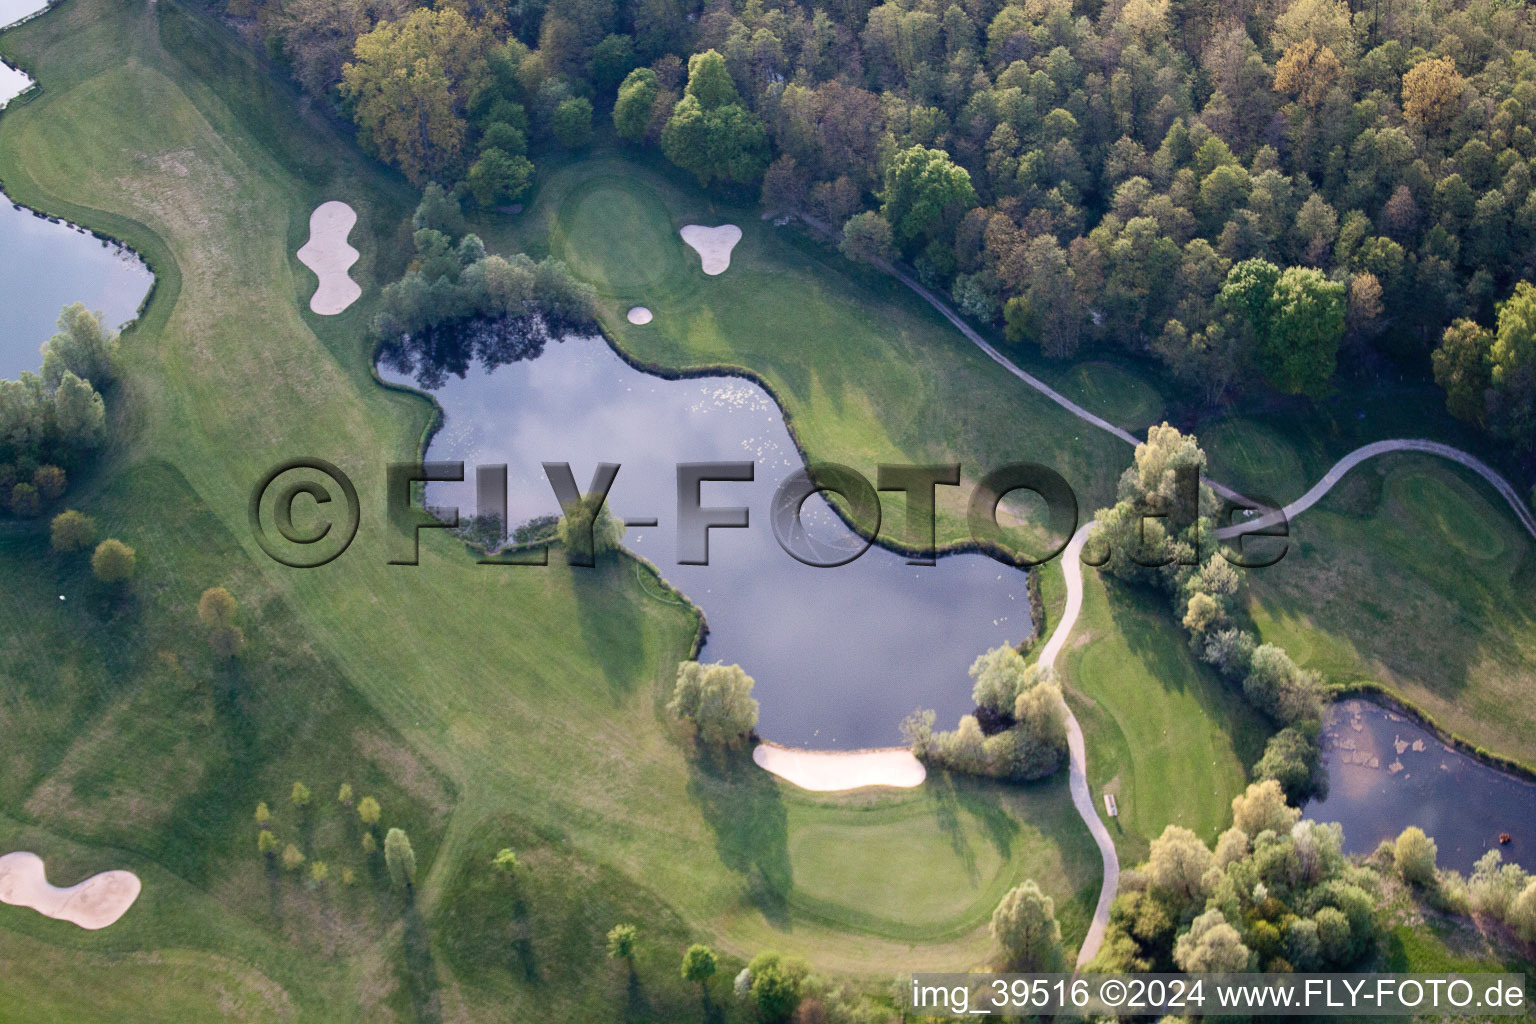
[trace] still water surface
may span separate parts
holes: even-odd
[[[1403,715],[1361,698],[1337,702],[1330,710],[1323,733],[1324,762],[1330,784],[1327,797],[1306,806],[1307,817],[1344,825],[1346,852],[1367,853],[1408,826],[1417,825],[1437,841],[1439,865],[1466,873],[1487,850],[1498,847],[1506,859],[1536,871],[1536,785],[1499,771],[1455,750]],[[1511,835],[1511,843],[1500,846],[1500,833]]]
[[[664,577],[704,610],[711,631],[700,660],[741,664],[755,679],[762,735],[774,741],[817,748],[858,748],[899,744],[899,721],[917,707],[935,708],[941,728],[950,728],[972,708],[967,667],[985,649],[1025,638],[1030,628],[1025,574],[979,554],[942,557],[935,566],[915,566],[876,546],[845,567],[821,569],[801,565],[779,547],[767,518],[774,490],[801,462],[774,400],[752,382],[726,377],[668,381],[628,367],[599,337],[549,343],[536,358],[425,381],[446,412],[446,422],[429,447],[428,459],[466,462],[466,483],[429,484],[428,501],[470,514],[475,506],[473,465],[508,464],[510,523],[559,512],[540,463],[567,461],[584,492],[598,461],[622,465],[608,500],[620,518],[655,517],[659,527],[629,529],[624,545],[657,564]],[[704,506],[749,506],[750,528],[711,530],[708,567],[676,564],[676,462],[753,460],[755,481],[702,484]],[[804,506],[809,533],[820,547],[846,550],[854,537],[815,496]],[[418,383],[412,376],[381,366],[386,379]],[[485,572],[537,572],[537,568],[487,568]]]
[[[115,328],[133,317],[153,281],[151,272],[135,255],[67,225],[54,223],[17,208],[0,192],[0,378],[16,379],[22,371],[37,371],[41,365],[40,346],[54,333],[56,320],[62,307],[77,301],[105,315],[105,324]]]

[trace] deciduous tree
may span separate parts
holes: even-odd
[[[1043,894],[1034,880],[1029,880],[1007,892],[995,910],[990,923],[990,933],[1002,950],[1002,970],[1018,972],[1053,972],[1062,970],[1065,963],[1060,927],[1054,915],[1054,900]]]

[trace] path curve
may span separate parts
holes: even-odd
[[[1437,455],[1469,468],[1489,483],[1506,501],[1527,532],[1536,539],[1536,518],[1509,482],[1480,459],[1456,447],[1422,439],[1394,439],[1366,444],[1341,457],[1310,490],[1282,509],[1216,532],[1221,539],[1275,524],[1284,516],[1287,520],[1311,507],[1354,467],[1371,458],[1394,451],[1411,451]],[[1068,706],[1066,712],[1070,762],[1070,788],[1074,805],[1098,845],[1103,864],[1103,881],[1097,905],[1077,961],[1079,969],[1094,958],[1103,942],[1111,906],[1118,891],[1119,858],[1107,830],[1094,805],[1087,780],[1085,739],[1079,724]],[[1074,416],[1134,446],[1142,442],[1135,435],[1080,406],[1003,355],[941,299],[899,266],[882,262],[878,265],[919,296],[995,363]],[[1081,551],[1094,525],[1091,521],[1077,530],[1061,557],[1067,597],[1061,618],[1041,652],[1038,664],[1051,668],[1080,616],[1083,594]],[[1207,479],[1207,483],[1215,493],[1241,504],[1259,506],[1225,484]],[[809,217],[801,218],[813,227],[830,234],[827,226]]]
[[[1369,443],[1346,454],[1304,495],[1282,510],[1288,519],[1312,506],[1353,467],[1370,458],[1393,451],[1416,451],[1440,456],[1469,468],[1482,477],[1502,495],[1529,534],[1536,539],[1536,517],[1507,480],[1481,460],[1466,451],[1444,443],[1420,439],[1394,439]],[[1140,445],[1140,439],[1072,401],[1038,378],[1024,370],[996,349],[939,297],[899,267],[885,263],[883,268],[929,304],[963,335],[1001,367],[1081,420],[1095,426],[1132,445]],[[1250,522],[1218,531],[1217,537],[1224,538],[1280,522],[1279,514],[1269,513]],[[1206,482],[1218,495],[1242,504],[1259,505],[1228,486],[1207,477]]]
[[[1096,809],[1086,775],[1086,748],[1083,731],[1069,707],[1065,706],[1069,751],[1069,786],[1074,806],[1098,845],[1103,867],[1103,881],[1095,910],[1077,959],[1077,968],[1081,968],[1094,958],[1103,942],[1111,907],[1118,890],[1119,861],[1114,843]],[[1038,663],[1042,668],[1052,669],[1079,617],[1083,601],[1082,550],[1095,525],[1091,521],[1075,533],[1062,555],[1062,565],[1066,588],[1066,601],[1060,618],[1041,652]]]
[[[1394,452],[1417,452],[1435,455],[1457,463],[1475,472],[1491,485],[1505,500],[1520,523],[1531,536],[1536,540],[1536,517],[1507,480],[1481,460],[1463,450],[1438,442],[1419,439],[1389,439],[1364,445],[1343,456],[1304,494],[1279,510],[1262,515],[1246,522],[1216,531],[1216,537],[1223,539],[1271,526],[1293,518],[1316,504],[1352,469],[1371,458]]]

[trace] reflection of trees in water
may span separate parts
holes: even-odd
[[[538,358],[547,342],[577,327],[577,323],[546,315],[500,318],[470,317],[429,326],[384,342],[379,353],[379,363],[397,372],[413,376],[420,387],[433,391],[443,385],[451,373],[463,380],[472,364],[478,362],[489,373],[506,364]]]

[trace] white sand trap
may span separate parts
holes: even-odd
[[[0,902],[30,908],[50,918],[67,921],[89,930],[102,929],[116,922],[135,902],[141,890],[141,882],[135,874],[122,869],[97,874],[70,888],[56,888],[47,882],[43,860],[31,852],[15,852],[0,857]]]
[[[348,270],[359,258],[359,252],[347,243],[347,238],[357,219],[355,212],[347,203],[329,200],[316,208],[310,217],[310,237],[297,254],[298,259],[316,274],[319,284],[310,302],[311,311],[321,315],[335,315],[341,313],[361,296],[361,287],[348,276]]]
[[[754,748],[753,759],[761,767],[806,790],[820,792],[842,791],[871,786],[910,788],[921,785],[926,777],[926,767],[906,748],[893,748],[851,751],[814,751],[784,747],[764,742]]]
[[[741,229],[732,223],[715,227],[707,227],[699,225],[688,225],[681,228],[680,233],[684,241],[700,254],[704,274],[712,276],[722,274],[729,268],[732,251],[743,235]]]
[[[648,308],[641,306],[635,306],[630,309],[627,314],[627,319],[631,324],[640,325],[644,325],[650,323],[653,318],[652,312]]]

